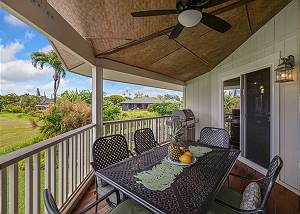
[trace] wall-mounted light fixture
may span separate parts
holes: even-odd
[[[286,82],[293,81],[293,72],[295,64],[295,61],[294,56],[290,55],[286,58],[284,57],[279,60],[282,61],[277,67],[275,70],[276,74],[276,82]]]

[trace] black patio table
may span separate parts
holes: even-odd
[[[135,182],[138,180],[134,176],[139,172],[150,169],[155,165],[160,163],[167,156],[168,144],[156,148],[146,152],[139,156],[129,159],[123,161],[96,172],[96,175],[122,192],[129,197],[133,199],[155,213],[206,213],[215,196],[219,190],[234,164],[240,152],[239,150],[227,149],[205,145],[197,143],[188,143],[191,145],[200,145],[210,147],[212,151],[197,159],[197,162],[192,166],[184,168],[183,172],[177,176],[171,187],[163,191],[155,191],[147,189],[142,184]]]

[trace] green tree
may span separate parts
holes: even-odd
[[[108,96],[103,99],[106,99],[110,101],[114,104],[120,106],[120,103],[126,100],[126,98],[120,95],[110,95],[112,96]]]
[[[19,100],[22,108],[30,110],[33,110],[36,105],[40,103],[42,99],[40,99],[42,98],[37,96],[26,94],[19,96]]]
[[[138,92],[134,94],[134,98],[146,98],[150,96],[148,95],[146,95],[140,92]]]
[[[55,52],[54,51],[51,51],[47,52],[32,52],[31,57],[32,61],[32,65],[36,68],[43,69],[45,65],[52,68],[54,71],[54,73],[52,77],[54,81],[53,93],[54,103],[56,103],[57,96],[57,92],[59,87],[61,78],[64,78],[66,75],[66,71],[59,58]]]
[[[158,95],[158,98],[161,100],[166,101],[171,100],[175,100],[181,102],[181,97],[177,95],[174,95],[166,94],[164,95]]]
[[[69,91],[67,90],[60,95],[61,98],[69,100],[70,102],[81,101],[85,102],[89,104],[92,104],[92,92],[88,90],[84,90],[80,91],[76,90],[75,91],[71,90]]]

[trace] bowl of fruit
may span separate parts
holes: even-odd
[[[169,162],[176,165],[183,166],[188,166],[193,165],[196,161],[196,159],[191,152],[191,151],[186,148],[182,148],[178,145],[173,143],[171,143],[168,148],[168,154],[166,158],[165,159]]]

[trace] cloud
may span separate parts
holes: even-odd
[[[0,65],[1,69],[0,73],[1,79],[12,82],[18,82],[23,81],[36,79],[42,77],[40,76],[48,75],[51,71],[51,70],[47,68],[43,70],[37,69],[33,67],[30,60],[14,60],[9,62],[1,63]]]
[[[38,50],[41,52],[48,52],[54,49],[52,47],[51,45],[48,45]]]
[[[53,93],[53,81],[49,81],[48,83],[41,85],[37,84],[31,85],[33,84],[27,84],[23,86],[23,93],[35,94],[36,93],[36,89],[39,88],[41,93],[42,94],[46,93],[48,97],[52,97],[51,96]],[[64,79],[61,79],[59,88],[58,93],[59,94],[60,94],[66,90],[69,81]]]
[[[43,70],[37,69],[33,67],[30,60],[17,59],[16,56],[17,53],[24,48],[23,44],[17,41],[7,45],[2,45],[0,44],[1,51],[0,66],[0,74],[1,80],[6,82],[7,85],[10,82],[14,82],[12,83],[19,82],[29,80],[33,80],[49,74],[50,72],[51,74],[51,69],[47,68]]]
[[[4,21],[8,24],[15,27],[21,27],[26,26],[26,24],[18,19],[12,15],[10,14],[8,14],[4,16]]]
[[[16,59],[15,54],[24,48],[24,45],[21,43],[17,41],[8,45],[4,45],[0,44],[0,63],[7,62],[11,61]]]
[[[27,31],[25,33],[25,39],[31,40],[32,39],[35,37],[35,34],[31,32]]]

